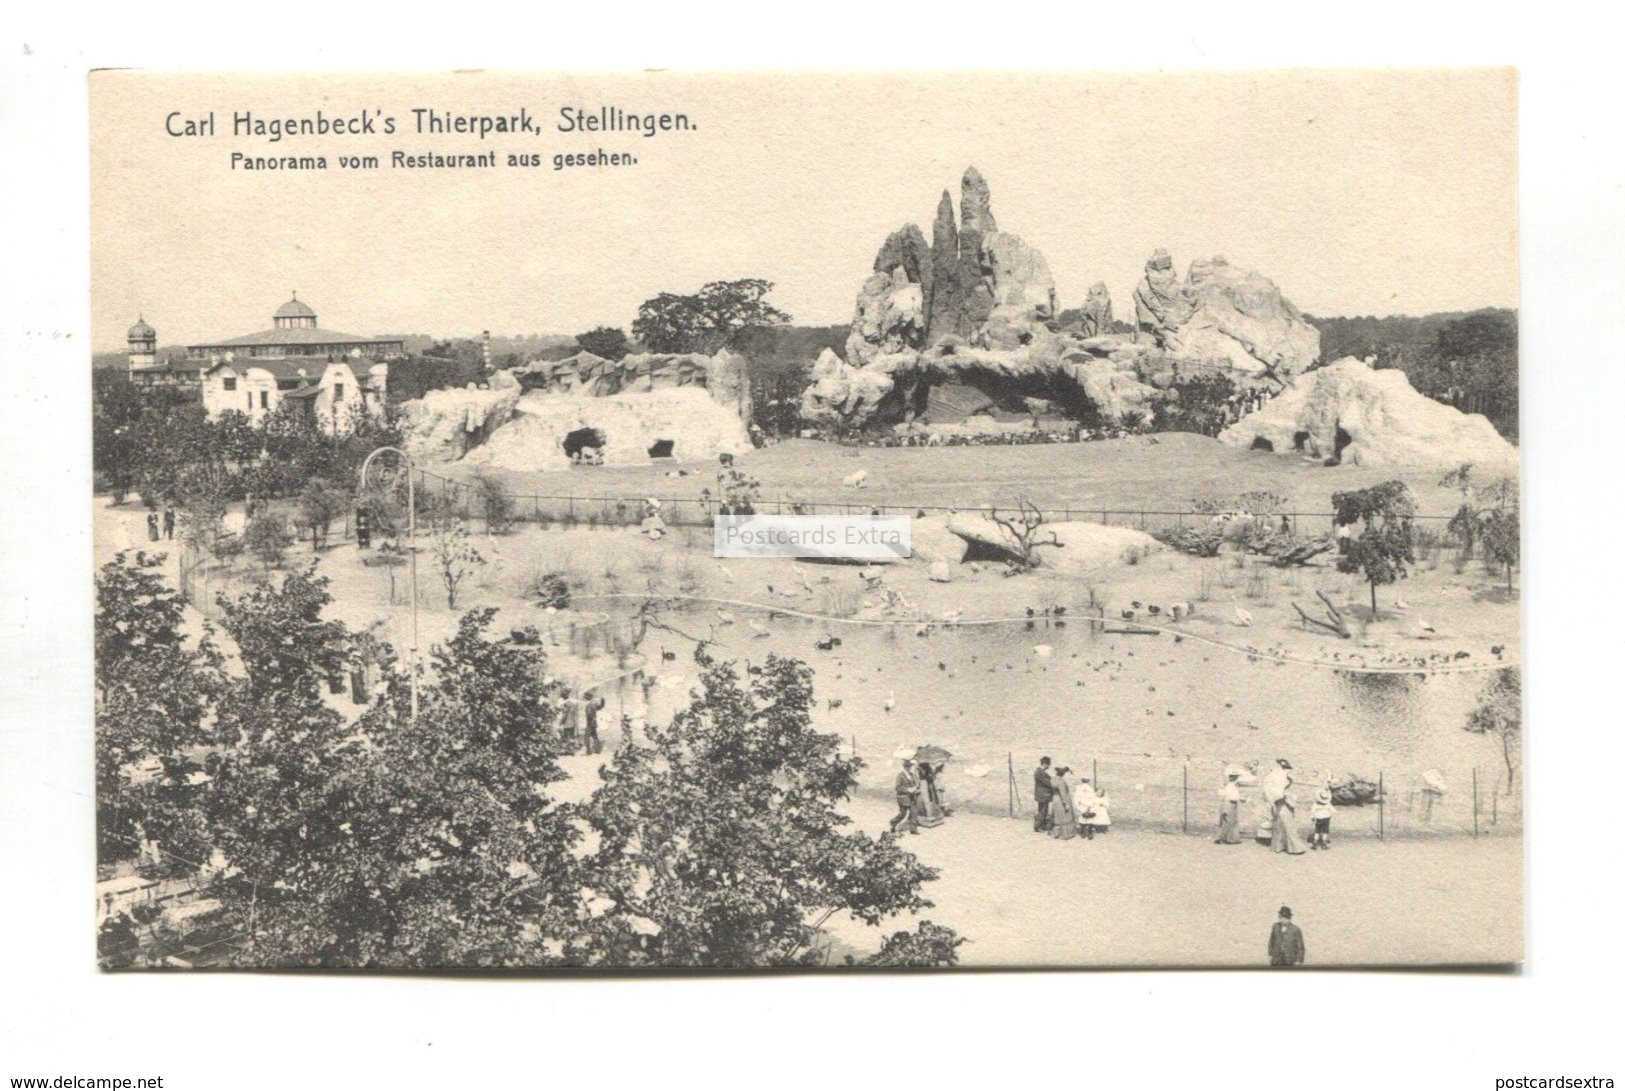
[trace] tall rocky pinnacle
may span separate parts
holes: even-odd
[[[933,343],[948,335],[959,335],[965,332],[959,328],[964,296],[959,257],[960,238],[950,193],[946,189],[942,192],[933,226],[930,258],[932,274],[927,300],[928,329],[926,343]]]
[[[961,189],[961,233],[974,231],[983,236],[998,230],[991,208],[990,188],[975,166],[969,166],[962,177]]]
[[[990,188],[975,166],[969,166],[963,176],[961,184],[961,218],[959,236],[959,260],[960,280],[964,288],[963,300],[960,310],[959,332],[967,334],[979,327],[990,315],[995,304],[994,296],[984,277],[983,242],[998,229],[991,210]]]
[[[892,233],[882,246],[875,259],[873,268],[875,272],[890,275],[894,267],[902,267],[909,282],[928,286],[931,280],[932,253],[926,246],[923,234],[917,225],[910,223]]]
[[[1080,322],[1080,331],[1086,338],[1112,333],[1113,313],[1109,290],[1104,282],[1096,282],[1089,289],[1082,311]]]

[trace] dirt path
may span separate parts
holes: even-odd
[[[1309,966],[1510,963],[1523,958],[1522,841],[1514,837],[1334,842],[1333,850],[1290,857],[1251,843],[1217,846],[1209,838],[1120,829],[1091,841],[1059,841],[1033,832],[1029,821],[962,814],[906,840],[909,849],[942,872],[926,893],[937,905],[922,915],[972,939],[959,953],[966,966],[1026,965],[1135,966],[1158,965],[1264,966],[1268,930],[1282,904],[1290,905],[1305,935]],[[875,931],[845,920],[832,929],[837,949],[873,950],[880,935],[912,925],[893,921]],[[884,802],[860,799],[849,809],[861,827],[878,834],[895,811]]]

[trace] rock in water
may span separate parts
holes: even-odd
[[[1311,456],[1367,466],[1484,464],[1515,467],[1519,454],[1482,414],[1466,414],[1418,393],[1399,369],[1376,370],[1355,357],[1347,357],[1299,376],[1276,397],[1220,434],[1220,441],[1251,450],[1261,438],[1278,453],[1300,451]]]

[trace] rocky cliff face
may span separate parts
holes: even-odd
[[[1077,328],[1063,331],[1057,323],[1059,300],[1046,256],[1016,235],[999,229],[986,179],[972,166],[962,176],[958,219],[950,193],[940,196],[928,247],[923,232],[912,223],[890,234],[876,255],[874,270],[858,294],[844,361],[828,351],[819,359],[803,397],[803,416],[816,422],[858,425],[872,418],[902,423],[929,415],[932,389],[945,383],[974,388],[1001,404],[1039,397],[1078,417],[1120,421],[1127,414],[1151,414],[1174,378],[1214,369],[1243,383],[1282,383],[1312,362],[1319,352],[1319,336],[1271,282],[1260,275],[1231,267],[1221,258],[1196,262],[1182,283],[1166,250],[1154,253],[1133,298],[1139,334],[1134,340],[1112,334],[1112,301],[1104,282],[1090,287]]]
[[[557,469],[570,465],[562,445],[564,436],[578,427],[593,427],[606,434],[606,461],[623,464],[647,462],[655,442],[668,439],[677,460],[706,459],[750,449],[746,425],[751,413],[751,391],[744,357],[725,349],[710,357],[698,354],[636,354],[615,362],[585,351],[560,361],[538,361],[494,374],[487,389],[435,390],[403,407],[408,426],[407,441],[414,455],[431,462],[467,458],[471,462],[511,469]]]
[[[1160,249],[1154,253],[1135,292],[1137,330],[1158,347],[1180,358],[1218,361],[1240,374],[1285,382],[1308,367],[1320,355],[1320,334],[1284,296],[1274,283],[1259,273],[1233,267],[1221,256],[1193,262],[1183,283],[1179,282],[1168,252]]]

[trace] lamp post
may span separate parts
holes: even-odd
[[[406,469],[408,500],[409,573],[411,618],[410,676],[410,708],[411,720],[415,726],[419,709],[418,682],[418,639],[417,570],[417,554],[415,536],[415,496],[414,467],[411,457],[399,448],[384,445],[368,454],[360,469],[360,488],[365,493],[369,472],[375,459],[382,454],[391,453],[399,457]]]

